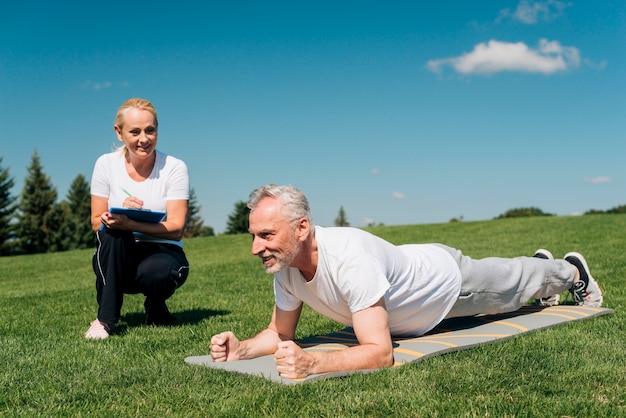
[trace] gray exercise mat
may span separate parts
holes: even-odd
[[[469,348],[482,344],[496,342],[535,330],[549,327],[568,322],[614,313],[613,309],[566,305],[560,305],[546,308],[531,306],[526,306],[515,312],[505,314],[458,318],[446,320],[428,333],[419,337],[393,340],[395,367],[421,360],[437,355]],[[336,372],[313,375],[297,380],[281,378],[277,372],[273,356],[269,355],[249,360],[216,363],[212,361],[210,355],[187,357],[184,362],[246,374],[260,376],[273,381],[288,384],[307,382],[319,379],[338,377],[357,372],[371,372],[375,370],[364,370]],[[325,335],[298,340],[297,342],[305,351],[316,352],[342,350],[359,343],[350,327],[340,331]]]

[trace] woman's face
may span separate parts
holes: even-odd
[[[154,122],[154,117],[152,113],[146,110],[142,110],[135,108],[130,108],[124,114],[124,122],[122,126],[115,125],[114,128],[119,140],[124,143],[131,157],[143,159],[151,156],[156,148],[158,132]]]

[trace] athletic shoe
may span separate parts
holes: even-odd
[[[545,249],[537,249],[534,254],[533,257],[538,258],[550,260],[554,260],[554,258],[551,252]]]
[[[105,339],[110,336],[109,329],[108,325],[97,319],[90,323],[90,327],[85,334],[85,339]]]
[[[145,325],[170,325],[174,323],[176,319],[169,311],[166,304],[163,300],[159,301],[155,301],[150,298],[146,298],[144,305],[146,310]]]
[[[543,307],[556,306],[559,304],[560,298],[560,294],[556,294],[549,297],[535,299],[534,305]],[[551,252],[545,249],[538,249],[532,257],[549,260],[555,260]]]
[[[535,299],[534,305],[537,306],[546,307],[555,306],[559,305],[560,298],[560,294],[556,294],[549,297]]]
[[[603,299],[602,291],[596,281],[592,277],[585,259],[582,255],[576,252],[570,252],[564,256],[564,259],[575,266],[578,270],[580,274],[580,280],[575,282],[570,291],[574,299],[575,305],[583,305],[593,307],[599,307],[602,305]]]

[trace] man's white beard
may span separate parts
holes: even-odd
[[[293,261],[299,253],[302,245],[300,241],[294,239],[295,242],[290,252],[281,257],[279,257],[274,254],[271,255],[274,257],[275,262],[273,265],[265,267],[266,273],[271,274],[275,274],[290,266]]]

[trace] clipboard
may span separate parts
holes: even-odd
[[[110,208],[109,212],[113,214],[119,214],[126,215],[130,219],[141,222],[156,223],[163,221],[168,213],[160,211],[152,211],[148,209],[121,208],[117,207],[114,207]]]

